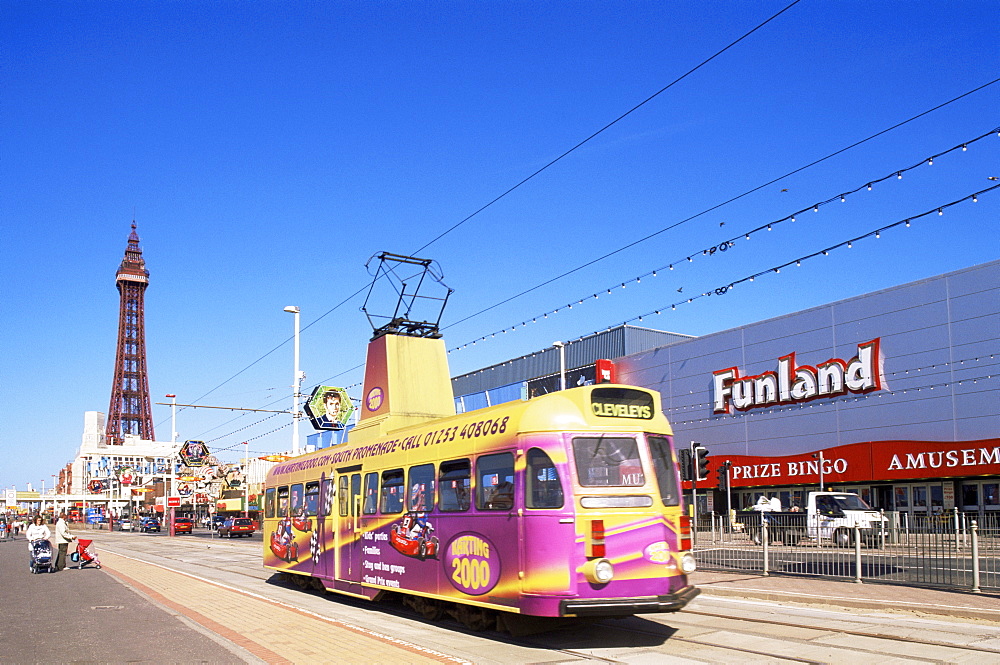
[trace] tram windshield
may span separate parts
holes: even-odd
[[[632,437],[608,436],[598,437],[576,437],[572,440],[578,478],[581,485],[587,487],[640,487],[646,483],[636,440]]]
[[[668,437],[653,435],[646,436],[663,506],[674,506],[679,505],[680,493],[677,480],[678,476],[674,465],[670,441]]]

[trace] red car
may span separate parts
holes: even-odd
[[[175,518],[174,523],[174,533],[177,534],[183,533],[192,534],[194,523],[192,519],[188,518]]]
[[[252,536],[255,530],[252,520],[248,518],[228,518],[218,527],[217,532],[219,537],[227,536],[232,539],[235,536]]]
[[[407,513],[401,522],[393,525],[390,534],[390,543],[396,550],[405,555],[418,558],[422,560],[429,557],[436,558],[438,552],[439,542],[437,537],[432,535],[434,528],[425,519],[413,513]]]
[[[274,555],[286,562],[296,562],[298,557],[298,547],[294,540],[291,529],[291,525],[287,518],[279,522],[277,531],[272,532],[270,539],[270,549]]]

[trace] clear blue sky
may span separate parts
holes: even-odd
[[[336,307],[368,281],[363,263],[377,251],[411,253],[780,11],[787,2],[58,2],[7,0],[0,15],[0,277],[3,311],[0,339],[0,487],[38,485],[76,455],[86,410],[108,411],[119,306],[114,277],[134,217],[151,277],[145,305],[152,399],[259,408],[290,407],[293,319],[282,307],[298,304],[303,315],[302,363],[307,383],[357,384],[370,330],[357,298]],[[694,254],[694,261],[449,356],[454,375],[585,335],[989,188],[1000,174],[1000,138],[993,136],[808,214],[706,259],[703,249],[922,161],[1000,126],[1000,83],[985,88],[479,316],[451,325],[482,309],[814,162],[1000,78],[1000,12],[995,1],[866,2],[804,0],[419,253],[439,261],[454,294],[443,319],[451,349]],[[998,258],[1000,190],[931,216],[734,289],[643,320],[643,325],[697,336]],[[179,413],[180,437],[205,440],[225,461],[239,458],[246,438],[257,452],[288,449],[287,415],[267,419],[202,409]],[[153,406],[158,440],[169,440],[169,407]]]

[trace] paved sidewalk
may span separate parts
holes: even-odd
[[[146,595],[248,651],[268,663],[298,663],[321,662],[357,663],[425,663],[462,662],[444,654],[343,622],[327,618],[246,592],[155,565],[104,551],[101,558],[105,570]]]
[[[705,571],[698,571],[691,576],[691,582],[700,588],[704,596],[722,596],[826,606],[832,608],[852,608],[987,621],[1000,624],[1000,594],[953,591],[889,584],[868,583],[860,584],[844,581],[781,575],[763,575]]]
[[[14,540],[0,541],[0,596],[4,611],[0,627],[0,663],[30,664],[35,663],[261,663],[251,654],[222,639],[161,604],[155,603],[92,566],[82,569],[67,568],[57,573],[31,574],[27,544],[22,535]]]

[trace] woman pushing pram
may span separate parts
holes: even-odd
[[[53,572],[53,552],[49,540],[51,533],[41,516],[36,516],[26,532],[26,538],[28,542],[29,558],[29,567],[32,573],[47,572]]]

